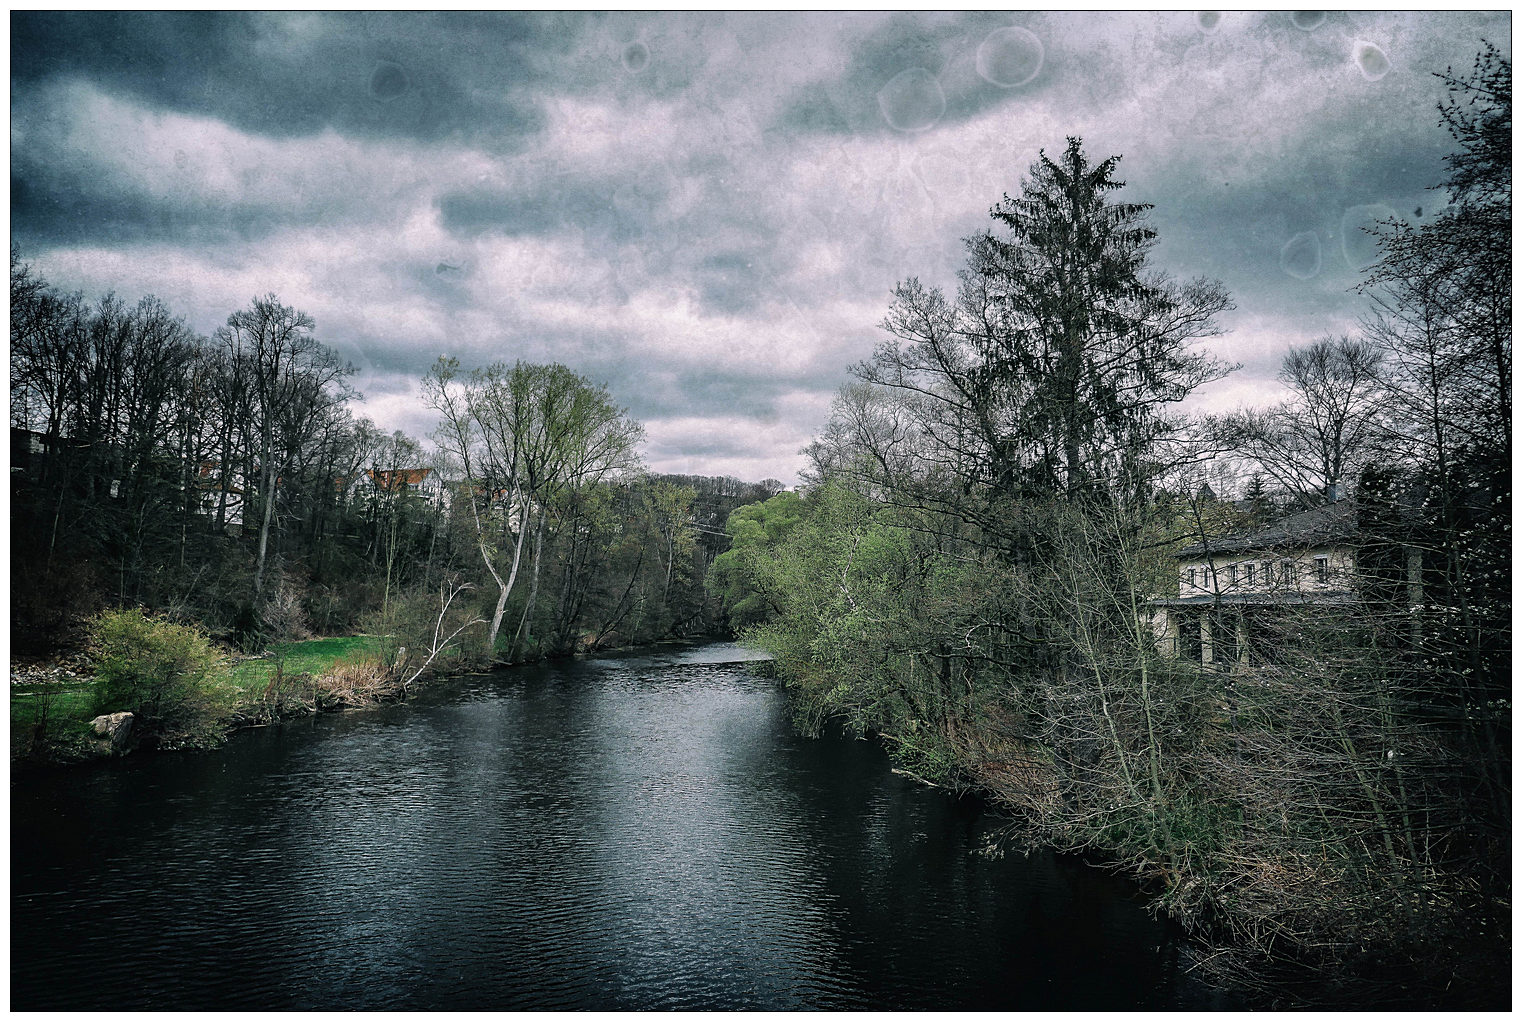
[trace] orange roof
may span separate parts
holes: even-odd
[[[414,486],[423,482],[431,472],[431,468],[415,468],[411,469],[383,470],[371,469],[368,474],[378,487],[387,491],[407,486]]]

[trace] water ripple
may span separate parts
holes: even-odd
[[[1200,995],[1178,975],[1168,933],[1102,878],[1064,860],[975,857],[990,835],[978,811],[892,776],[880,751],[861,741],[805,741],[792,734],[777,683],[750,673],[737,646],[715,645],[468,679],[429,701],[244,734],[216,755],[151,758],[86,768],[12,787],[12,1008],[23,1009],[497,1009],[1100,1008],[1184,1005]]]

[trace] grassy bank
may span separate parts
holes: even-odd
[[[243,657],[225,651],[203,694],[205,725],[192,733],[167,736],[169,747],[213,744],[225,734],[240,727],[332,709],[383,701],[396,696],[401,688],[383,663],[387,641],[377,635],[329,637],[275,644],[260,657]],[[115,712],[125,707],[102,703],[97,682],[83,670],[51,665],[13,666],[10,690],[10,732],[12,757],[69,762],[111,754],[110,744],[91,730],[91,722],[98,714]]]
[[[93,718],[94,692],[90,679],[75,676],[43,680],[13,680],[10,695],[10,737],[12,758],[43,751],[45,746],[66,740],[72,743],[84,741],[89,729],[89,721]]]
[[[384,640],[371,634],[320,638],[275,644],[263,656],[237,659],[228,672],[230,683],[242,693],[256,693],[264,690],[273,682],[282,677],[293,678],[304,674],[319,679],[342,665],[352,665],[382,657]]]

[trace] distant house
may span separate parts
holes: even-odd
[[[224,514],[226,524],[230,527],[241,526],[249,488],[244,474],[236,469],[227,472],[225,480],[221,462],[212,460],[198,463],[192,478],[192,486],[196,495],[195,505],[197,514],[215,518],[219,508],[225,505]]]
[[[10,462],[12,475],[39,473],[50,459],[61,457],[79,457],[93,450],[110,451],[110,445],[103,444],[97,445],[64,436],[52,435],[22,427],[12,426],[10,430]]]
[[[387,496],[416,495],[423,497],[436,506],[444,507],[448,499],[450,487],[431,467],[419,467],[383,470],[374,468],[362,471],[345,482],[351,498]]]
[[[1178,550],[1178,595],[1151,601],[1154,631],[1164,652],[1207,665],[1226,667],[1272,658],[1272,650],[1262,640],[1284,616],[1287,608],[1348,606],[1358,601],[1355,573],[1356,505],[1350,499],[1294,513],[1258,530],[1193,543]]]
[[[62,461],[73,466],[88,465],[91,475],[106,484],[105,495],[115,499],[122,495],[122,478],[111,478],[110,472],[120,472],[128,460],[127,454],[120,445],[105,441],[82,441],[66,436],[51,435],[22,427],[12,426],[10,434],[10,465],[12,478],[23,485],[42,476],[50,462]]]

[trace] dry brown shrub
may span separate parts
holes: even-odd
[[[337,663],[317,681],[321,700],[325,707],[354,707],[371,705],[397,698],[402,690],[394,671],[377,657]]]

